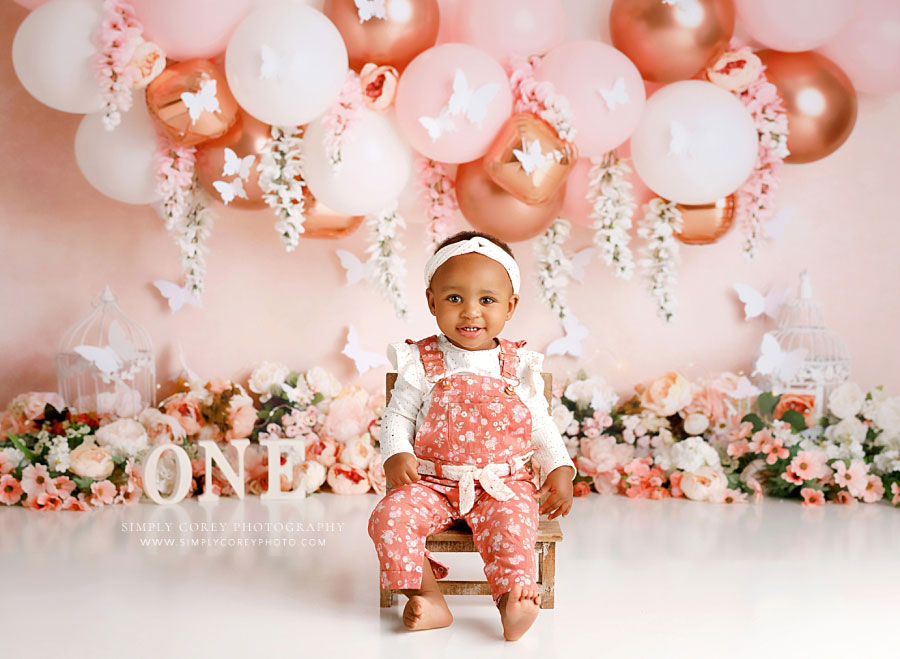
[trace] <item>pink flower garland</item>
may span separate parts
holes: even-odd
[[[160,135],[158,139],[158,145],[155,157],[156,165],[157,191],[162,199],[162,207],[167,230],[171,230],[176,222],[186,214],[190,201],[196,154],[196,148],[181,146]]]
[[[509,79],[515,101],[514,112],[532,112],[552,125],[560,138],[567,141],[573,141],[575,134],[575,129],[572,124],[573,118],[567,99],[556,93],[553,84],[547,81],[536,81],[534,67],[539,57],[524,58],[520,56],[510,57],[511,74]]]
[[[322,120],[325,131],[324,140],[326,153],[333,168],[336,172],[342,161],[342,146],[355,125],[359,121],[363,107],[363,101],[362,90],[358,74],[351,70],[348,74],[337,101],[325,115]]]
[[[96,37],[98,52],[94,60],[94,68],[104,103],[102,120],[106,129],[111,131],[120,123],[122,110],[126,112],[132,107],[132,86],[136,79],[137,72],[133,67],[129,67],[129,61],[135,49],[142,41],[143,26],[136,18],[132,7],[121,0],[103,0],[103,16],[100,29]]]
[[[420,155],[415,162],[420,197],[425,205],[425,214],[429,221],[426,232],[431,246],[435,247],[450,235],[458,206],[455,194],[455,181],[446,173],[446,165]]]

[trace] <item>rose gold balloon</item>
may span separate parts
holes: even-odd
[[[456,191],[459,208],[474,229],[489,233],[509,242],[515,242],[529,239],[542,233],[557,216],[564,198],[565,186],[560,187],[552,198],[547,202],[539,205],[529,205],[518,199],[495,184],[485,171],[482,159],[459,165],[456,177]]]
[[[683,221],[681,232],[673,235],[684,244],[694,245],[705,245],[714,243],[727,233],[733,224],[736,208],[735,195],[730,195],[710,204],[696,205],[676,204],[681,213]]]
[[[243,209],[260,209],[266,206],[258,181],[259,175],[258,166],[266,145],[270,138],[271,127],[240,111],[233,127],[223,136],[205,143],[198,147],[195,168],[200,183],[212,197],[221,200],[221,196],[212,183],[216,181],[230,182],[240,177],[247,199],[237,196],[227,205]],[[237,166],[238,172],[225,174],[226,148],[231,149],[239,161],[230,160],[232,167],[229,172]],[[243,158],[252,156],[252,162]]]
[[[532,205],[545,203],[554,197],[564,184],[577,159],[577,150],[574,144],[560,139],[555,130],[547,123],[533,114],[524,112],[515,114],[509,118],[483,157],[484,169],[495,183],[518,199]],[[539,155],[534,143],[541,149]]]
[[[788,147],[790,154],[784,161],[791,163],[805,163],[821,159],[836,150],[849,136],[855,124],[857,113],[857,99],[855,91],[849,78],[838,66],[824,56],[811,51],[792,53],[767,50],[756,53],[766,67],[766,76],[778,89],[783,97],[788,117]]]
[[[700,0],[666,3],[661,0],[614,0],[610,11],[609,24],[613,45],[631,59],[646,80],[658,82],[670,82],[691,78],[711,64],[726,50],[734,29],[735,13],[732,0]]]
[[[191,146],[224,135],[235,122],[239,107],[229,89],[223,72],[207,59],[195,59],[170,65],[146,87],[147,107],[151,115],[172,140],[183,146]],[[215,82],[214,101],[210,102],[213,81]],[[193,119],[190,113],[191,106],[195,108]]]
[[[306,186],[304,186],[305,220],[303,224],[305,231],[299,235],[304,238],[335,239],[346,237],[358,229],[363,220],[363,216],[349,216],[338,213],[327,207],[316,199]]]
[[[326,0],[323,11],[339,30],[347,48],[351,68],[359,72],[366,63],[395,66],[400,72],[417,55],[435,44],[439,26],[439,12],[437,0],[384,0],[385,18],[372,17],[362,22],[354,0]]]

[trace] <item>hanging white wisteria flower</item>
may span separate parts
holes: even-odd
[[[140,72],[130,65],[130,59],[136,48],[143,40],[142,36],[143,30],[142,24],[136,19],[133,7],[121,0],[104,0],[102,7],[102,17],[99,30],[94,36],[97,52],[93,59],[94,69],[103,101],[102,116],[101,120],[106,130],[113,131],[121,122],[121,112],[128,112],[132,106],[132,88]]]
[[[625,279],[630,279],[634,270],[633,254],[629,246],[635,203],[631,191],[630,175],[632,169],[612,151],[603,157],[602,162],[594,162],[589,173],[589,184],[587,199],[593,205],[589,215],[592,220],[591,227],[595,232],[593,241],[599,249],[604,262],[608,265],[614,265],[616,276]]]
[[[370,244],[366,251],[370,254],[369,262],[373,264],[372,279],[381,292],[393,305],[399,318],[406,319],[408,311],[405,295],[402,289],[402,282],[406,274],[405,262],[399,253],[402,249],[398,234],[406,225],[402,217],[398,214],[396,201],[392,206],[378,213],[366,216],[366,221],[370,231]]]
[[[205,252],[209,251],[205,244],[210,235],[216,216],[210,205],[210,199],[197,180],[195,179],[191,187],[187,213],[175,222],[172,231],[173,236],[181,254],[181,262],[186,286],[198,300],[204,289],[206,270]]]
[[[272,126],[271,139],[266,145],[259,162],[259,185],[263,193],[263,198],[269,207],[274,209],[278,218],[275,227],[288,252],[293,251],[299,243],[299,235],[304,232],[305,206],[303,191],[304,183],[302,177],[302,128]]]
[[[641,248],[641,257],[639,262],[647,282],[649,290],[657,302],[657,314],[668,322],[673,321],[676,302],[673,289],[676,278],[676,268],[678,260],[678,248],[674,234],[682,230],[682,214],[675,203],[659,198],[654,198],[644,206],[644,216],[637,229],[638,235],[646,240],[647,244]]]
[[[359,76],[354,70],[349,70],[337,100],[322,118],[322,126],[324,130],[323,140],[327,157],[333,172],[337,173],[343,161],[343,147],[345,143],[352,135],[354,129],[358,124],[364,108],[362,91]]]
[[[186,215],[191,195],[196,153],[196,148],[178,145],[160,134],[155,159],[157,184],[156,189],[161,198],[160,212],[165,220],[165,229],[170,232],[178,220]]]
[[[562,320],[570,315],[567,298],[568,283],[572,273],[572,261],[565,253],[563,247],[570,234],[570,223],[562,218],[557,218],[536,241],[534,248],[537,261],[537,281],[541,299],[549,305],[554,314]]]

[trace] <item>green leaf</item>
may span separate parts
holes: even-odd
[[[85,478],[78,477],[73,475],[72,479],[80,490],[85,492],[89,492],[91,485],[94,481],[94,479],[85,477]]]
[[[763,429],[765,425],[762,419],[758,415],[753,413],[749,413],[744,416],[741,420],[741,422],[750,422],[753,426],[753,434]]]
[[[30,462],[34,463],[37,459],[37,455],[25,446],[25,444],[21,442],[21,438],[19,436],[11,434],[6,435],[11,442],[19,449]]]
[[[790,424],[793,432],[797,433],[807,428],[804,416],[795,410],[786,410],[782,416],[782,420]]]
[[[780,399],[780,395],[777,396],[770,392],[764,392],[757,398],[757,405],[761,414],[765,416],[772,415],[777,404]]]

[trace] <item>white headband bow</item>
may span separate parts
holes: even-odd
[[[506,270],[511,281],[514,294],[518,294],[520,282],[520,274],[516,261],[504,250],[494,243],[484,238],[476,236],[472,238],[445,246],[430,257],[425,266],[425,278],[426,286],[430,286],[431,279],[438,268],[450,258],[460,255],[473,252],[486,256],[500,263]]]

